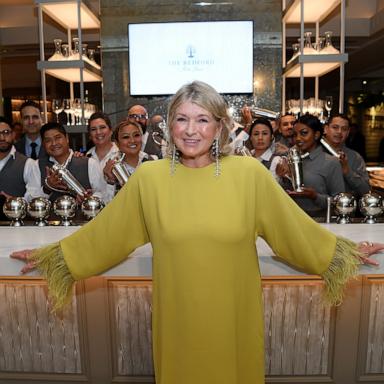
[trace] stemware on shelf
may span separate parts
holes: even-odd
[[[72,109],[71,100],[69,99],[63,99],[63,109],[67,116],[67,125],[71,125],[71,115]]]
[[[79,98],[74,98],[76,99],[72,100],[72,109],[74,117],[74,124],[76,125],[80,125],[81,123],[81,114],[82,116],[81,107],[81,99]]]
[[[325,104],[324,105],[326,110],[327,110],[328,115],[328,119],[329,121],[331,111],[333,106],[333,97],[331,96],[326,96],[325,100]]]
[[[52,102],[52,111],[56,114],[56,118],[57,122],[59,122],[59,118],[58,115],[62,112],[64,107],[63,106],[63,100],[61,99],[53,99]]]
[[[72,39],[73,43],[73,47],[74,47],[72,54],[70,55],[70,59],[73,60],[79,60],[80,58],[79,44],[80,42],[78,37],[73,37]]]
[[[333,46],[332,41],[332,37],[333,33],[332,31],[328,31],[324,33],[325,39],[325,45],[321,52],[323,54],[339,54],[340,52]]]
[[[82,45],[82,57],[84,58],[88,58],[87,54],[87,50],[88,44],[84,43]]]
[[[70,55],[70,48],[68,44],[62,44],[62,52],[63,58],[64,60],[68,60]]]
[[[313,48],[312,43],[312,32],[308,31],[304,33],[304,39],[305,37],[304,44],[303,54],[315,54],[318,52]]]
[[[53,55],[48,59],[48,61],[52,61],[63,60],[62,47],[62,40],[60,39],[54,39],[54,43],[55,51]]]
[[[95,49],[88,49],[88,57],[90,61],[95,62]]]

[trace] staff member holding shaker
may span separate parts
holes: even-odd
[[[135,171],[138,166],[142,163],[149,160],[158,160],[157,156],[148,154],[142,151],[142,139],[143,135],[141,126],[137,123],[128,120],[124,120],[115,128],[114,137],[120,152],[119,156],[114,159],[107,161],[103,171],[105,179],[112,187],[108,189],[108,193],[111,199],[115,195],[116,191],[122,186]]]
[[[347,147],[345,143],[350,131],[350,123],[348,117],[342,114],[338,114],[332,116],[324,128],[324,138],[322,142],[325,150],[339,159],[342,168],[346,191],[350,192],[359,197],[370,191],[369,176],[366,170],[366,165],[363,159],[359,153]]]
[[[107,186],[102,174],[99,166],[94,159],[85,157],[74,157],[73,152],[69,147],[69,139],[64,127],[57,123],[48,123],[43,125],[40,132],[42,139],[43,146],[50,158],[38,160],[42,183],[52,202],[60,196],[70,192],[67,185],[62,179],[59,173],[55,168],[59,169],[62,168],[68,170],[85,190],[84,193],[77,191],[77,197],[78,201],[82,201],[87,194],[92,194],[104,200]]]
[[[300,117],[294,126],[294,139],[296,148],[299,150],[302,158],[303,186],[294,190],[287,191],[294,199],[299,206],[310,215],[314,217],[320,217],[325,216],[327,205],[327,197],[332,197],[340,192],[344,192],[345,189],[341,167],[336,158],[325,153],[319,145],[319,141],[322,134],[322,124],[316,116],[307,114]],[[294,176],[290,174],[288,164],[286,162],[280,170],[280,174]]]

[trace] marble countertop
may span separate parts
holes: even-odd
[[[23,227],[0,227],[0,276],[18,276],[22,263],[18,261],[9,258],[9,254],[13,251],[18,250],[35,248],[61,239],[76,231],[80,227],[59,227],[55,226],[49,227],[40,227],[27,226]],[[152,268],[152,249],[150,244],[147,244],[134,251],[128,259],[104,274],[106,276],[151,276]],[[384,224],[348,224],[344,225],[332,224],[320,224],[337,234],[357,242],[361,241],[384,242]],[[303,274],[276,259],[273,252],[270,248],[262,239],[257,239],[257,247],[262,275],[267,276],[276,276],[301,275]],[[380,267],[361,266],[360,270],[360,274],[384,274],[384,253],[380,253],[372,257],[380,262]],[[38,275],[34,271],[31,275]]]

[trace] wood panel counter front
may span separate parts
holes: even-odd
[[[149,244],[139,248],[125,261],[101,276],[78,283],[71,304],[60,314],[52,315],[47,298],[45,282],[36,273],[26,276],[18,275],[22,263],[8,258],[11,251],[40,246],[58,240],[76,231],[79,227],[0,227],[0,325],[0,383],[111,383],[120,382],[135,383],[154,383],[151,347],[151,282],[152,250]],[[373,256],[381,263],[379,268],[362,266],[359,277],[348,286],[343,305],[332,309],[322,302],[322,281],[318,277],[305,275],[278,261],[271,250],[262,240],[258,238],[257,245],[263,281],[265,324],[265,368],[268,382],[281,383],[384,383],[384,253]],[[384,224],[326,224],[325,226],[335,233],[355,241],[384,241]]]

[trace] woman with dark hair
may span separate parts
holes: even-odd
[[[251,154],[261,162],[266,168],[270,170],[274,177],[278,180],[281,179],[276,174],[276,169],[277,165],[281,162],[281,157],[275,155],[274,150],[273,129],[270,121],[264,118],[258,118],[252,122],[249,133],[249,143],[251,147]]]
[[[300,207],[310,215],[316,217],[324,216],[327,208],[327,197],[332,197],[341,192],[345,192],[342,170],[339,161],[334,157],[324,152],[319,143],[323,131],[321,123],[317,117],[309,114],[305,114],[298,119],[294,126],[294,141],[295,145],[299,150],[302,156],[303,176],[304,187],[302,192],[289,190],[287,191]],[[289,174],[288,167],[285,165],[285,174]]]
[[[95,112],[90,116],[87,127],[90,139],[94,145],[87,153],[87,157],[91,157],[95,159],[99,164],[102,170],[108,160],[116,156],[118,152],[118,148],[116,144],[112,141],[112,133],[113,135],[112,125],[108,115],[102,112]]]
[[[116,176],[112,173],[112,169],[118,158],[123,154],[122,164],[129,175],[132,175],[138,166],[142,163],[149,160],[158,160],[157,156],[148,154],[142,151],[141,152],[143,132],[140,124],[134,121],[124,120],[116,127],[114,134],[114,139],[117,144],[119,153],[116,153],[115,158],[108,160],[103,169],[104,176],[108,183],[113,186],[112,198],[115,194],[118,186]]]

